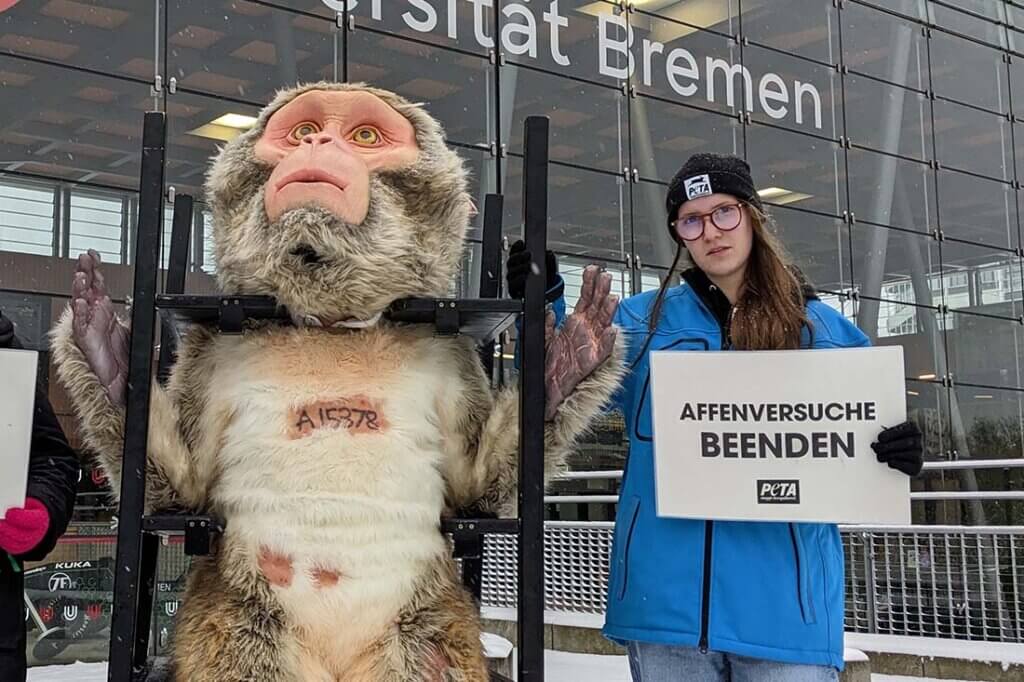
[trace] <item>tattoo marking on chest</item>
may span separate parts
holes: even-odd
[[[343,429],[353,434],[378,434],[388,430],[389,425],[383,413],[380,401],[371,399],[365,396],[359,395],[339,399],[314,402],[291,410],[289,414],[289,435],[292,440],[308,436],[321,429]]]

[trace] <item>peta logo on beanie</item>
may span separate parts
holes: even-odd
[[[758,504],[800,504],[799,480],[757,480]]]
[[[685,189],[688,200],[713,194],[709,174],[705,174],[690,178],[685,181]]]

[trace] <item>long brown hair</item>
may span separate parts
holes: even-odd
[[[732,347],[739,350],[778,350],[799,348],[802,328],[807,322],[804,304],[803,284],[798,277],[782,244],[768,227],[771,218],[750,203],[744,203],[752,226],[752,246],[739,299],[734,305],[729,329]],[[651,308],[648,324],[649,332],[641,357],[658,323],[665,294],[684,250],[680,243],[670,269],[663,281]]]

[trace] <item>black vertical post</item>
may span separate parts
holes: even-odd
[[[124,435],[124,442],[118,525],[118,536],[108,675],[109,682],[130,682],[135,668],[145,663],[149,627],[136,621],[140,599],[152,599],[152,575],[146,582],[148,595],[140,595],[142,560],[142,519],[144,504],[151,379],[154,350],[155,295],[157,286],[159,245],[162,224],[166,128],[164,113],[147,111],[144,122],[139,208],[134,267],[134,283]]]
[[[496,298],[500,297],[502,268],[501,259],[501,241],[503,198],[501,194],[486,194],[484,208],[479,291],[478,298]],[[493,379],[494,351],[495,343],[491,341],[484,344],[480,350],[480,356],[486,374],[489,380]]]
[[[526,249],[532,254],[533,262],[526,284],[521,338],[520,405],[520,432],[519,501],[520,526],[518,560],[518,593],[519,619],[517,633],[519,656],[519,681],[524,682],[544,682],[543,615],[545,604],[544,585],[543,499],[545,386],[544,381],[545,341],[544,337],[545,313],[548,147],[549,120],[545,117],[530,116],[525,123],[524,189],[523,194]]]
[[[175,200],[165,288],[164,294],[183,294],[189,258],[189,240],[191,233],[193,214],[193,198],[189,195],[176,195]],[[158,366],[158,377],[161,383],[165,383],[170,373],[176,346],[176,336],[171,319],[161,319],[161,333],[160,356]]]

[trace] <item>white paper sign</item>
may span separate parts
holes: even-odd
[[[906,421],[904,374],[902,347],[888,347],[823,350],[754,352],[707,352],[659,351],[651,353],[651,381],[657,503],[658,516],[706,519],[891,524],[910,524],[909,477],[878,462],[871,445],[883,429]]]
[[[36,351],[6,349],[0,349],[0,381],[4,388],[0,393],[0,519],[4,516],[9,508],[24,506],[27,481],[31,435],[33,419],[37,365],[37,355]]]

